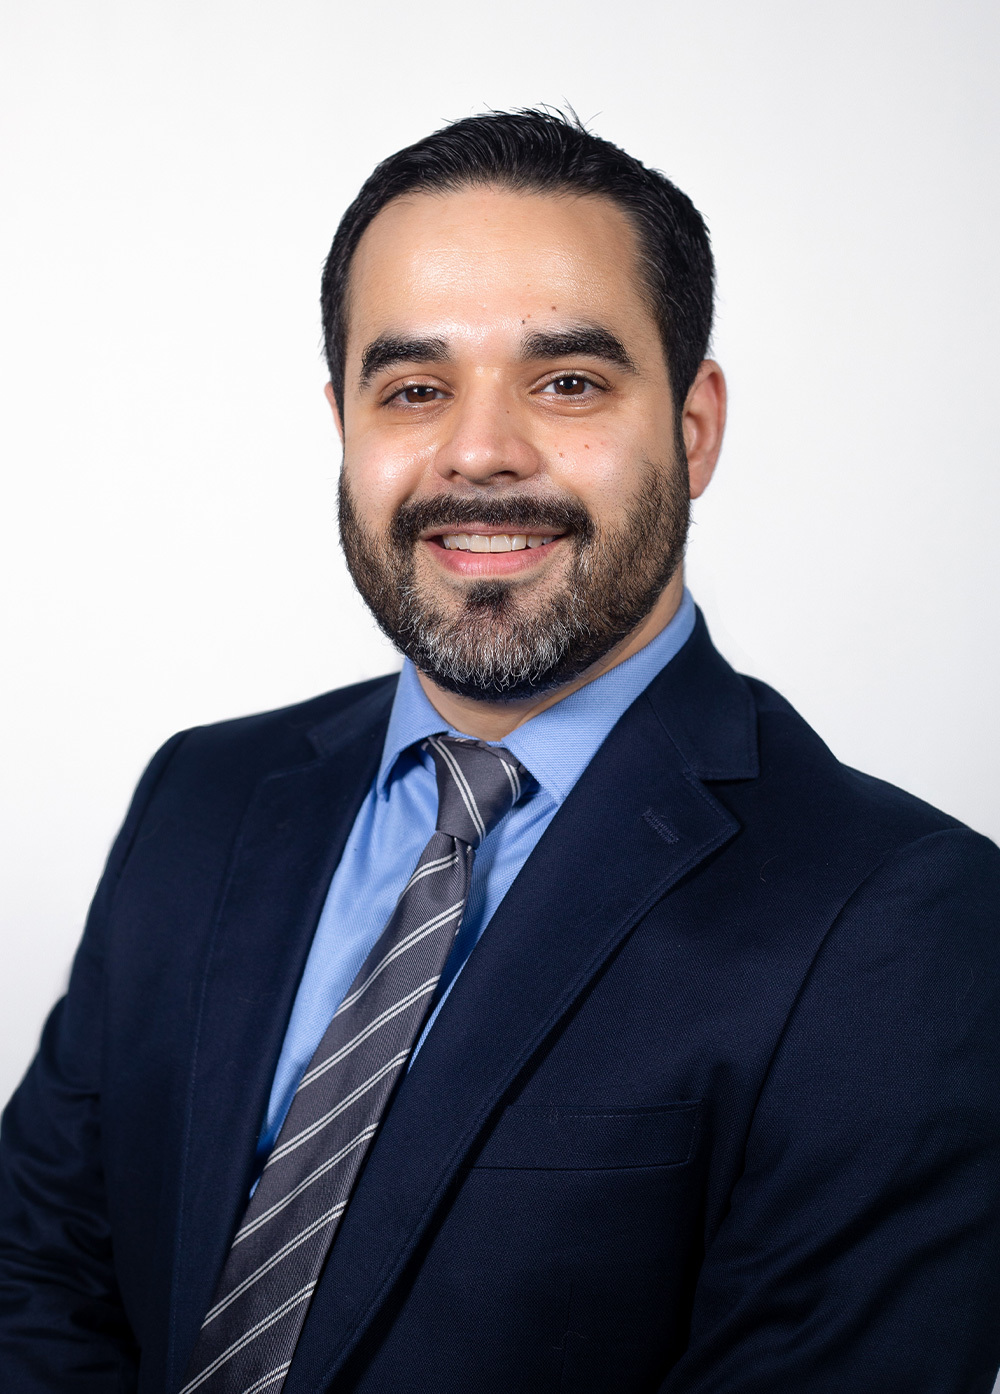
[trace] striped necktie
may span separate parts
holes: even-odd
[[[181,1394],[277,1394],[283,1385],[313,1292],[366,1153],[419,1035],[465,909],[475,849],[519,798],[525,771],[504,748],[435,735],[426,742],[436,766],[439,805],[436,827],[386,926],[333,1017],[302,1078],[230,1250],[211,1308],[205,1318]]]

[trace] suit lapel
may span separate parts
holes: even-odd
[[[378,769],[393,689],[390,684],[312,735],[322,758],[269,775],[258,785],[246,813],[216,921],[208,959],[192,1072],[180,1182],[179,1221],[175,1252],[169,1387],[178,1385],[251,1185],[255,1146],[294,997],[331,878],[359,808]]]
[[[749,692],[710,646],[702,624],[694,654],[672,680],[700,685],[712,711],[671,700],[670,669],[630,708],[594,758],[520,873],[471,956],[383,1124],[322,1275],[286,1386],[287,1394],[326,1389],[377,1313],[444,1197],[461,1163],[523,1068],[638,920],[672,885],[733,836],[739,825],[693,773],[692,765],[714,764],[714,777],[746,778],[756,771],[756,747],[749,721]],[[709,754],[698,740],[707,726],[715,743]]]

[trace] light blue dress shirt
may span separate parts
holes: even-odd
[[[259,1166],[270,1151],[301,1078],[332,1017],[386,923],[437,822],[437,791],[433,760],[419,745],[427,736],[449,729],[422,690],[414,668],[407,660],[401,672],[377,776],[357,816],[332,881],[300,983],[274,1077],[265,1123],[257,1148]],[[695,608],[688,590],[671,622],[637,653],[524,723],[501,742],[535,777],[514,809],[491,831],[475,854],[467,909],[438,989],[437,1003],[414,1052],[414,1057],[466,960],[536,843],[619,718],[690,637],[695,621]]]

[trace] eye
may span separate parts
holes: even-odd
[[[386,400],[386,405],[396,405],[415,406],[430,403],[444,397],[444,391],[429,384],[411,383],[399,389]]]
[[[540,390],[544,393],[564,397],[582,397],[590,392],[599,390],[592,380],[580,374],[572,373],[566,373],[560,375],[548,383]]]

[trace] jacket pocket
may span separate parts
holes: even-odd
[[[475,1169],[590,1170],[681,1166],[691,1158],[696,1140],[700,1100],[672,1102],[654,1107],[603,1109],[566,1108],[558,1106],[513,1104],[504,1109],[474,1163]]]

